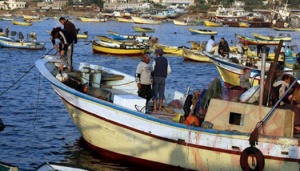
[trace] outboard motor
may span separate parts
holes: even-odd
[[[19,32],[18,35],[20,40],[23,40],[24,38],[24,36],[22,32]]]

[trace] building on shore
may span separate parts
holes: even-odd
[[[9,10],[20,9],[24,9],[26,5],[26,2],[23,0],[9,0],[5,1],[0,1],[0,9],[3,10]]]

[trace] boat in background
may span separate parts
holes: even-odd
[[[25,49],[32,50],[41,50],[45,49],[45,43],[37,42],[36,43],[36,39],[31,41],[23,39],[17,40],[11,38],[3,37],[5,36],[0,36],[0,47],[11,48]]]
[[[295,32],[297,30],[294,28],[283,28],[277,27],[273,27],[272,26],[273,30],[278,31],[292,32]]]
[[[154,25],[160,24],[163,22],[161,21],[160,21],[149,19],[138,17],[136,17],[132,16],[132,18],[134,22],[134,23],[139,24],[156,24]]]
[[[219,23],[207,20],[204,20],[203,22],[205,26],[210,27],[223,27],[223,23]]]
[[[19,170],[17,166],[14,166],[10,164],[2,162],[0,162],[0,171],[18,171]]]
[[[251,25],[246,22],[240,22],[238,23],[239,27],[246,28],[251,27],[249,26]]]
[[[266,171],[283,170],[298,170],[300,155],[299,138],[294,133],[294,113],[289,109],[277,109],[264,106],[260,106],[250,103],[243,103],[239,101],[239,96],[234,96],[224,89],[221,82],[218,78],[214,78],[211,84],[206,90],[201,92],[203,98],[199,102],[200,113],[196,116],[189,117],[189,111],[185,112],[183,108],[190,91],[185,94],[179,91],[166,89],[165,94],[167,100],[163,101],[163,111],[154,111],[151,100],[146,106],[146,99],[139,97],[135,77],[126,73],[98,65],[85,63],[75,64],[73,72],[59,73],[59,65],[61,61],[50,54],[36,61],[35,65],[60,98],[74,124],[89,148],[95,152],[118,161],[128,162],[153,170],[207,170],[220,171],[225,169],[229,171],[242,170],[262,170]],[[118,76],[119,80],[103,80],[108,73],[114,78]]]
[[[79,17],[79,19],[83,22],[105,22],[109,19],[105,18],[97,18],[99,17],[91,18],[83,17]]]
[[[135,40],[140,39],[144,41],[147,40],[149,40],[150,37],[148,36],[138,35],[134,35],[120,34],[113,31],[107,31],[109,34],[110,35],[112,36],[112,39],[117,40]]]
[[[137,32],[146,32],[144,33],[149,32],[155,32],[155,29],[150,28],[146,27],[132,26],[136,33]]]
[[[134,22],[133,19],[129,18],[119,17],[117,17],[118,22],[124,22],[129,23]]]
[[[51,162],[48,162],[44,163],[34,170],[37,171],[94,171],[86,168],[81,167],[71,164],[59,163]]]
[[[288,42],[292,41],[292,37],[290,35],[288,36],[283,36],[283,34],[281,34],[278,36],[266,36],[256,33],[252,33],[253,37],[255,37],[257,39],[263,40],[274,41],[278,41],[282,40]]]
[[[205,29],[200,29],[188,28],[188,30],[189,30],[191,34],[198,34],[211,35],[215,35],[219,33],[216,31]]]
[[[77,33],[77,39],[87,39],[88,37],[88,32],[85,32],[81,34]],[[50,35],[51,35],[51,31],[45,31]]]
[[[190,24],[184,21],[175,20],[174,18],[173,22],[175,25],[184,26],[186,26]]]
[[[20,21],[12,20],[12,24],[14,25],[27,26],[32,26],[33,23],[31,22],[24,21]]]
[[[279,44],[279,41],[277,40],[261,40],[253,38],[247,37],[248,36],[243,36],[239,34],[235,33],[237,34],[235,34],[238,39],[244,44],[249,45],[275,45],[275,46]]]
[[[188,60],[196,62],[200,62],[211,63],[210,59],[205,55],[202,52],[202,50],[195,50],[184,48],[183,47],[183,51],[182,55],[184,59],[184,60]]]

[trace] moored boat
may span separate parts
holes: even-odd
[[[92,40],[92,48],[94,53],[110,54],[117,55],[136,56],[144,54],[150,52],[148,47],[147,46],[139,45],[127,45],[125,44],[124,46],[119,44],[112,43],[94,40],[93,42]]]
[[[129,23],[134,22],[133,19],[129,18],[119,17],[117,17],[118,22],[125,22]]]
[[[244,44],[251,45],[277,45],[279,44],[279,40],[260,40],[253,38],[245,36],[243,36],[239,34],[235,34],[238,39]]]
[[[83,22],[106,22],[107,20],[107,18],[98,18],[96,17],[94,18],[80,17],[80,20]]]
[[[137,32],[146,32],[144,33],[149,32],[155,32],[155,29],[146,27],[132,26],[136,33]]]
[[[32,22],[22,21],[20,21],[12,20],[12,24],[14,25],[27,26],[32,26]]]
[[[254,38],[262,40],[275,41],[281,41],[279,40],[287,41],[291,41],[292,39],[292,37],[290,36],[266,36],[256,33],[252,33],[253,37],[256,37]]]
[[[110,34],[108,35],[111,35],[113,39],[118,40],[135,40],[140,39],[146,41],[144,40],[149,40],[150,37],[148,36],[138,35],[134,35],[120,34],[113,31],[106,31]]]
[[[205,26],[210,27],[221,27],[224,25],[221,23],[219,23],[207,20],[205,20],[203,21]]]
[[[211,35],[215,35],[219,33],[216,31],[205,29],[200,29],[188,28],[188,30],[189,30],[191,34],[200,34]]]
[[[154,45],[153,43],[153,48],[155,49],[159,49],[157,48],[163,49],[163,53],[166,54],[171,54],[179,56],[182,56],[183,45],[182,47],[173,46],[165,45],[159,43],[155,43]]]
[[[184,26],[186,26],[190,24],[184,21],[176,20],[174,18],[173,22],[175,25]]]
[[[43,50],[45,47],[45,43],[38,42],[32,41],[28,41],[23,39],[19,40],[16,40],[9,38],[1,36],[0,37],[0,47],[11,48],[25,49],[34,50]]]
[[[205,55],[202,52],[202,50],[195,50],[184,48],[183,47],[183,51],[182,55],[184,59],[184,60],[188,60],[198,62],[202,62],[211,63],[210,59]]]
[[[47,80],[64,104],[73,122],[89,148],[98,153],[117,160],[130,162],[136,165],[140,165],[155,170],[212,170],[216,171],[227,170],[244,170],[241,168],[250,168],[258,170],[270,171],[283,169],[294,170],[299,169],[300,150],[298,137],[294,135],[294,115],[291,110],[283,109],[272,110],[268,107],[239,102],[222,96],[224,89],[220,87],[221,83],[216,77],[213,81],[217,88],[210,87],[205,91],[215,90],[216,94],[212,95],[208,102],[208,98],[203,98],[202,103],[206,112],[199,127],[194,117],[194,125],[187,125],[176,119],[178,115],[185,115],[182,106],[172,106],[164,102],[164,108],[162,113],[152,113],[152,104],[145,106],[146,100],[137,95],[137,88],[134,76],[102,66],[83,63],[74,65],[74,71],[65,74],[69,76],[64,79],[60,79],[59,68],[55,65],[61,61],[51,56],[45,56],[34,63],[36,67]],[[170,103],[175,101],[183,105],[187,95],[178,91],[166,89],[165,95]],[[123,76],[118,80],[102,80],[101,74],[107,73]],[[68,82],[73,80],[89,89],[77,90]],[[90,80],[82,79],[82,75],[86,78],[97,78]],[[206,92],[203,97],[209,96]],[[271,110],[272,115],[268,114]]]
[[[138,17],[133,17],[132,15],[132,20],[133,18],[134,23],[139,24],[156,24],[154,25],[158,24],[160,24],[163,22],[161,21],[160,21],[149,19]]]
[[[297,30],[294,28],[283,28],[277,27],[273,27],[272,26],[273,30],[278,31],[292,32],[295,32]]]
[[[70,164],[61,163],[51,162],[48,162],[44,163],[34,170],[37,171],[94,171],[86,168],[85,168]]]

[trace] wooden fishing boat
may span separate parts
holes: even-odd
[[[96,18],[98,17],[94,18],[80,17],[78,18],[83,22],[106,22],[107,20],[107,18]]]
[[[278,31],[290,32],[294,32],[297,30],[294,28],[283,28],[277,27],[273,27],[272,26],[273,30]]]
[[[43,50],[45,48],[45,44],[43,43],[31,41],[21,40],[17,40],[17,41],[13,39],[2,36],[0,36],[0,47],[11,48],[25,49],[34,50]]]
[[[205,29],[200,29],[188,28],[188,29],[191,33],[192,34],[200,34],[211,35],[215,35],[219,33],[216,31]]]
[[[106,31],[110,34],[108,35],[111,35],[113,39],[118,40],[135,40],[139,39],[144,40],[149,40],[150,37],[149,36],[135,35],[120,34],[113,31]]]
[[[183,47],[183,51],[182,55],[184,59],[184,60],[188,60],[198,62],[202,62],[211,63],[210,59],[205,55],[203,54],[201,50],[195,50],[184,48]]]
[[[166,54],[172,54],[178,56],[182,56],[183,49],[183,45],[182,47],[173,46],[165,45],[157,43],[155,43],[154,45],[153,43],[153,48],[156,49],[160,48],[163,49],[163,53]]]
[[[148,27],[144,27],[132,26],[136,33],[137,32],[146,32],[144,33],[149,32],[155,32],[155,29],[149,28]]]
[[[279,41],[281,40],[290,42],[288,41],[292,41],[292,37],[290,36],[286,37],[282,36],[266,36],[256,33],[252,33],[253,37],[256,37],[254,38],[262,40],[275,41]]]
[[[37,168],[36,169],[35,171],[94,171],[86,168],[85,168],[77,166],[71,164],[59,163],[51,162],[47,162],[45,163],[44,163]]]
[[[118,22],[125,22],[129,23],[134,22],[133,19],[129,18],[119,17],[117,18]]]
[[[246,37],[248,36],[243,36],[239,34],[235,34],[238,39],[244,44],[249,45],[275,45],[275,46],[279,44],[279,41],[273,40],[272,41],[268,40],[259,40],[254,38]]]
[[[156,24],[154,25],[158,24],[160,24],[163,22],[161,21],[160,21],[149,19],[138,17],[136,17],[132,16],[131,18],[133,19],[134,23],[139,24]]]
[[[181,119],[185,113],[182,107],[185,102],[187,95],[178,91],[166,89],[165,94],[169,102],[176,102],[181,105],[171,105],[165,101],[163,103],[164,109],[160,112],[153,113],[153,103],[145,105],[147,100],[138,96],[135,77],[116,70],[111,69],[104,66],[92,65],[86,63],[74,64],[74,71],[60,74],[58,65],[61,60],[49,55],[37,60],[35,64],[40,73],[48,80],[44,83],[50,84],[62,101],[76,127],[89,148],[94,151],[106,157],[136,165],[140,165],[153,170],[210,170],[217,171],[226,170],[235,171],[248,169],[269,171],[280,170],[298,170],[300,155],[299,139],[294,134],[294,113],[287,109],[278,109],[246,103],[242,103],[229,96],[223,96],[224,88],[220,87],[222,83],[216,77],[211,84],[217,87],[209,86],[203,95],[200,106],[205,112],[201,121],[194,117],[190,117],[193,124],[184,124]],[[103,80],[101,74],[109,73],[113,75],[120,75],[120,80]],[[72,82],[83,88],[74,89]],[[215,92],[212,96],[211,92]]]
[[[146,46],[140,46],[136,45],[132,46],[126,45],[123,47],[121,45],[113,43],[104,42],[100,40],[98,42],[98,40],[96,41],[92,41],[92,48],[94,53],[110,54],[117,55],[135,56],[142,55],[142,54],[150,52],[149,48]]]
[[[102,41],[104,42],[117,44],[119,45],[124,44],[130,46],[136,45],[140,46],[144,45],[148,45],[148,42],[141,42],[143,43],[136,41],[138,40],[115,40],[105,36],[98,35],[97,38]]]
[[[250,27],[250,25],[246,22],[240,22],[238,23],[239,27],[246,28]]]
[[[10,164],[2,162],[0,162],[0,171],[18,171],[19,170],[17,166],[14,166]]]
[[[12,24],[14,25],[27,26],[32,26],[32,22],[22,21],[20,21],[12,20]]]
[[[205,26],[210,27],[221,27],[224,25],[221,23],[214,22],[207,20],[205,20],[203,21]]]

